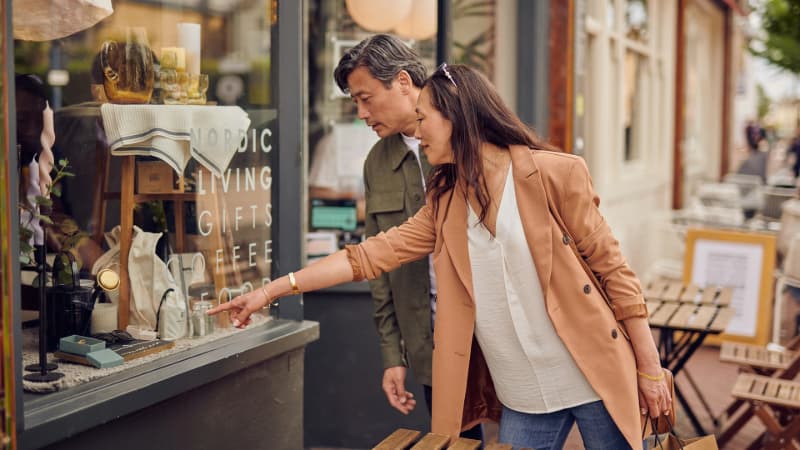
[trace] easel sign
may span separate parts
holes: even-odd
[[[772,280],[775,261],[775,251],[776,241],[773,235],[710,229],[688,229],[687,234],[683,282],[701,286],[714,285],[732,287],[734,291],[730,306],[736,313],[724,333],[717,336],[709,336],[704,342],[717,345],[724,340],[765,346],[769,341],[770,325],[772,314]]]

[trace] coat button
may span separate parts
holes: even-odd
[[[569,245],[570,241],[570,240],[569,236],[565,234],[564,236],[563,234],[562,240],[563,244],[568,245]]]
[[[591,292],[591,288],[588,284],[583,286],[583,291],[585,294],[589,294]]]
[[[613,339],[617,339],[618,335],[618,333],[617,329],[613,329],[611,332],[611,336]]]

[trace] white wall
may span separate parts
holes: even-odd
[[[587,54],[586,157],[598,192],[601,198],[601,210],[615,233],[630,264],[638,274],[644,275],[655,260],[671,251],[657,233],[671,209],[673,132],[674,126],[675,46],[676,8],[674,2],[649,2],[648,49],[649,55],[644,84],[641,120],[645,121],[640,157],[634,161],[625,161],[622,123],[624,50],[621,46],[624,36],[618,25],[623,19],[623,1],[614,3],[615,23],[612,27],[607,16],[611,0],[589,0],[587,5],[591,19],[587,25],[590,34]]]

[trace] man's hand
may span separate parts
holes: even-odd
[[[416,402],[412,393],[405,390],[405,381],[407,368],[402,366],[396,366],[385,369],[382,384],[383,389],[391,406],[406,415],[415,408]]]

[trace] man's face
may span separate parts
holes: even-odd
[[[352,71],[347,80],[350,94],[358,109],[358,117],[363,120],[382,138],[401,132],[413,132],[416,115],[414,109],[414,100],[410,98],[409,94],[412,88],[410,79],[404,71],[398,74],[388,88],[380,81],[372,76],[366,67],[361,66]]]

